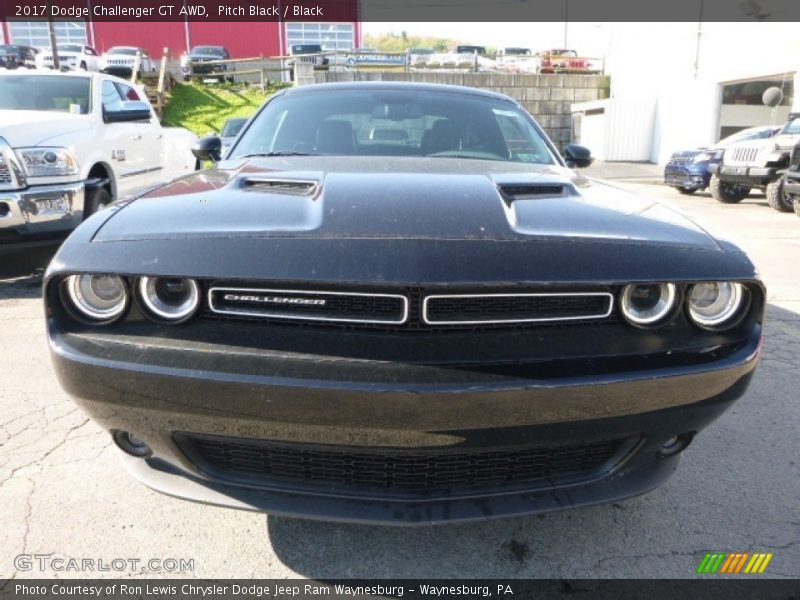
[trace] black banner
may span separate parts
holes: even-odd
[[[0,582],[0,600],[178,600],[251,600],[274,599],[318,600],[322,598],[408,598],[416,600],[511,599],[547,600],[554,598],[617,600],[797,600],[800,596],[800,580],[716,578],[712,579],[682,580],[395,580],[241,580],[130,579],[126,580],[79,579],[69,580],[7,580]]]
[[[33,19],[83,19],[97,21],[128,21],[133,20],[156,21],[330,21],[352,13],[352,19],[364,22],[607,22],[674,22],[678,21],[735,22],[787,22],[800,21],[800,2],[796,0],[673,0],[667,2],[648,0],[397,0],[1,0],[0,5],[0,18]]]

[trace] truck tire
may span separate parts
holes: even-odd
[[[95,188],[96,189],[87,192],[84,207],[84,220],[107,205],[112,201],[111,195],[106,188]]]
[[[717,175],[712,175],[710,180],[709,187],[712,197],[716,200],[723,203],[730,204],[737,203],[743,200],[750,192],[750,188],[735,185],[721,181]]]
[[[793,212],[793,203],[792,199],[784,190],[784,179],[782,176],[781,178],[769,184],[766,189],[766,196],[770,207],[780,212]]]

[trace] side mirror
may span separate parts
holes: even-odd
[[[201,161],[211,161],[215,163],[221,160],[222,150],[222,142],[220,138],[216,136],[207,136],[199,140],[192,146],[191,150],[194,156]]]
[[[573,168],[584,168],[589,166],[594,160],[589,149],[583,146],[571,144],[564,149],[565,160],[568,167]]]
[[[136,121],[149,120],[151,117],[151,110],[150,106],[147,102],[139,101],[127,101],[122,103],[122,109],[118,111],[108,111],[103,108],[103,121],[108,123]]]

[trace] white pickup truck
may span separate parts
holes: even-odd
[[[44,265],[67,234],[85,218],[112,201],[194,171],[198,165],[190,150],[197,137],[186,129],[162,128],[143,92],[122,79],[98,73],[54,73],[50,71],[0,72],[0,279],[27,274]]]

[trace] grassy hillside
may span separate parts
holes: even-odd
[[[252,87],[210,86],[193,84],[179,84],[172,91],[162,123],[166,126],[186,127],[201,137],[212,132],[219,133],[226,119],[232,117],[246,117],[252,115],[270,95],[280,87],[272,87],[265,93],[257,86]]]

